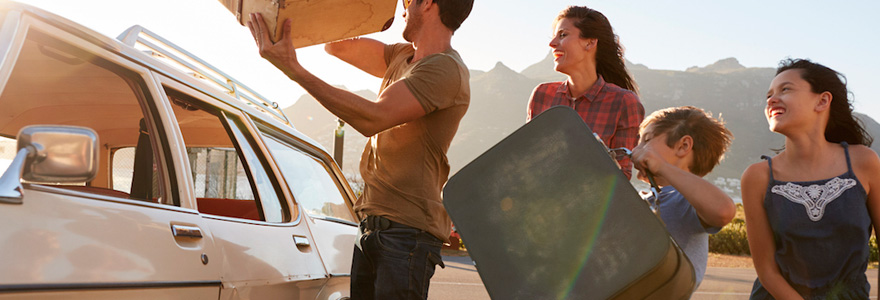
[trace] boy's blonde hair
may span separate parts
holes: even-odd
[[[656,111],[644,119],[640,126],[640,133],[643,134],[648,125],[653,124],[652,136],[667,134],[666,145],[673,147],[678,140],[687,135],[692,137],[694,158],[692,163],[689,167],[690,172],[702,177],[709,173],[720,162],[731,143],[733,135],[724,125],[723,121],[714,118],[702,109],[691,106],[684,106],[680,107],[672,107]]]

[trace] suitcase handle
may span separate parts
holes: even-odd
[[[652,194],[654,199],[653,203],[649,202],[649,205],[656,215],[660,216],[659,196],[661,189],[657,184],[651,172],[646,169],[644,172],[649,181],[650,185],[650,190]],[[627,158],[631,158],[633,152],[629,149],[624,147],[615,148],[610,150],[598,134],[594,132],[593,134],[596,139],[601,143],[610,156],[616,163],[618,159],[625,157]]]

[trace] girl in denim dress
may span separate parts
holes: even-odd
[[[775,156],[750,166],[742,175],[742,194],[749,244],[758,277],[754,284],[750,299],[868,299],[869,284],[865,275],[869,254],[869,240],[872,226],[877,226],[880,219],[880,158],[868,147],[873,141],[859,121],[853,117],[845,82],[836,71],[808,60],[788,59],[781,63],[767,93],[765,112],[770,130],[786,136],[783,150]]]

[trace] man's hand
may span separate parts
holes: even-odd
[[[261,56],[270,62],[292,79],[296,80],[295,71],[301,68],[296,56],[296,52],[294,48],[290,37],[291,27],[291,19],[286,19],[282,26],[282,36],[277,42],[273,43],[270,37],[270,31],[267,27],[261,13],[252,13],[247,25],[256,41]]]

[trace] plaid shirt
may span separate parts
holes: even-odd
[[[564,105],[574,108],[593,131],[598,134],[609,148],[625,147],[632,150],[637,144],[639,139],[639,126],[644,117],[645,112],[643,106],[634,92],[619,87],[611,83],[606,83],[600,74],[596,83],[582,95],[574,99],[568,97],[569,89],[566,82],[558,82],[544,83],[537,86],[533,92],[528,105],[527,118],[529,120],[553,106]],[[617,161],[625,175],[630,179],[632,172],[632,163],[628,157]]]

